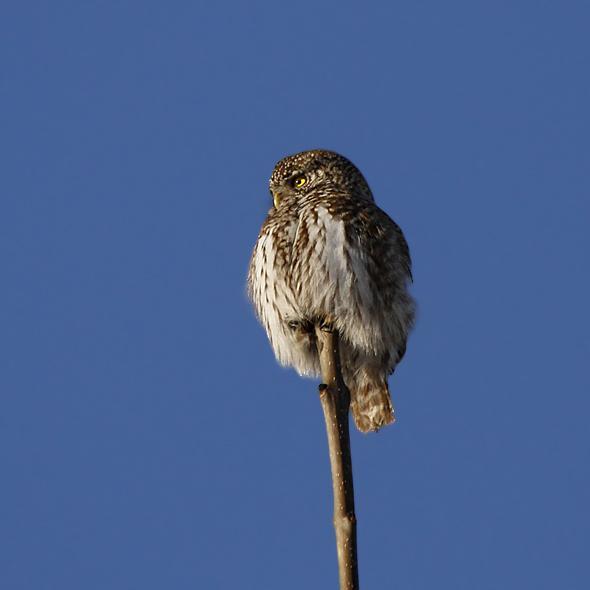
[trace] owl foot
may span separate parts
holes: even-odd
[[[299,332],[305,334],[310,334],[313,330],[312,325],[306,321],[302,321],[292,320],[287,323],[289,327],[292,331]]]
[[[330,333],[334,331],[334,328],[332,322],[326,319],[320,322],[320,330],[324,332]]]

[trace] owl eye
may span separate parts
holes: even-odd
[[[306,184],[307,180],[305,176],[298,176],[293,179],[292,183],[294,187],[299,188]]]

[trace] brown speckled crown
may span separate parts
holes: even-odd
[[[369,200],[374,200],[368,184],[361,172],[349,159],[335,152],[321,149],[314,149],[285,157],[276,164],[270,179],[270,184],[280,184],[298,174],[302,174],[315,170],[321,170],[325,175],[324,183],[329,183],[348,191],[354,191],[357,195]]]

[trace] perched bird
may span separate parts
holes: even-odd
[[[310,150],[286,157],[278,162],[269,181],[274,205],[263,224],[251,258],[248,276],[248,291],[258,316],[266,331],[277,359],[282,365],[294,367],[300,375],[319,376],[320,368],[314,326],[319,325],[338,331],[343,376],[351,394],[351,411],[358,429],[363,432],[374,431],[395,420],[386,378],[404,355],[408,334],[413,326],[415,307],[407,288],[411,280],[411,264],[408,246],[400,229],[375,203],[371,190],[360,171],[346,158],[334,152],[323,150]]]

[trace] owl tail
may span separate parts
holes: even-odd
[[[350,386],[351,396],[351,411],[357,427],[361,432],[365,433],[378,430],[382,427],[395,421],[395,419],[389,391],[387,383],[385,379],[381,377],[377,377],[366,374],[360,374],[357,378]]]

